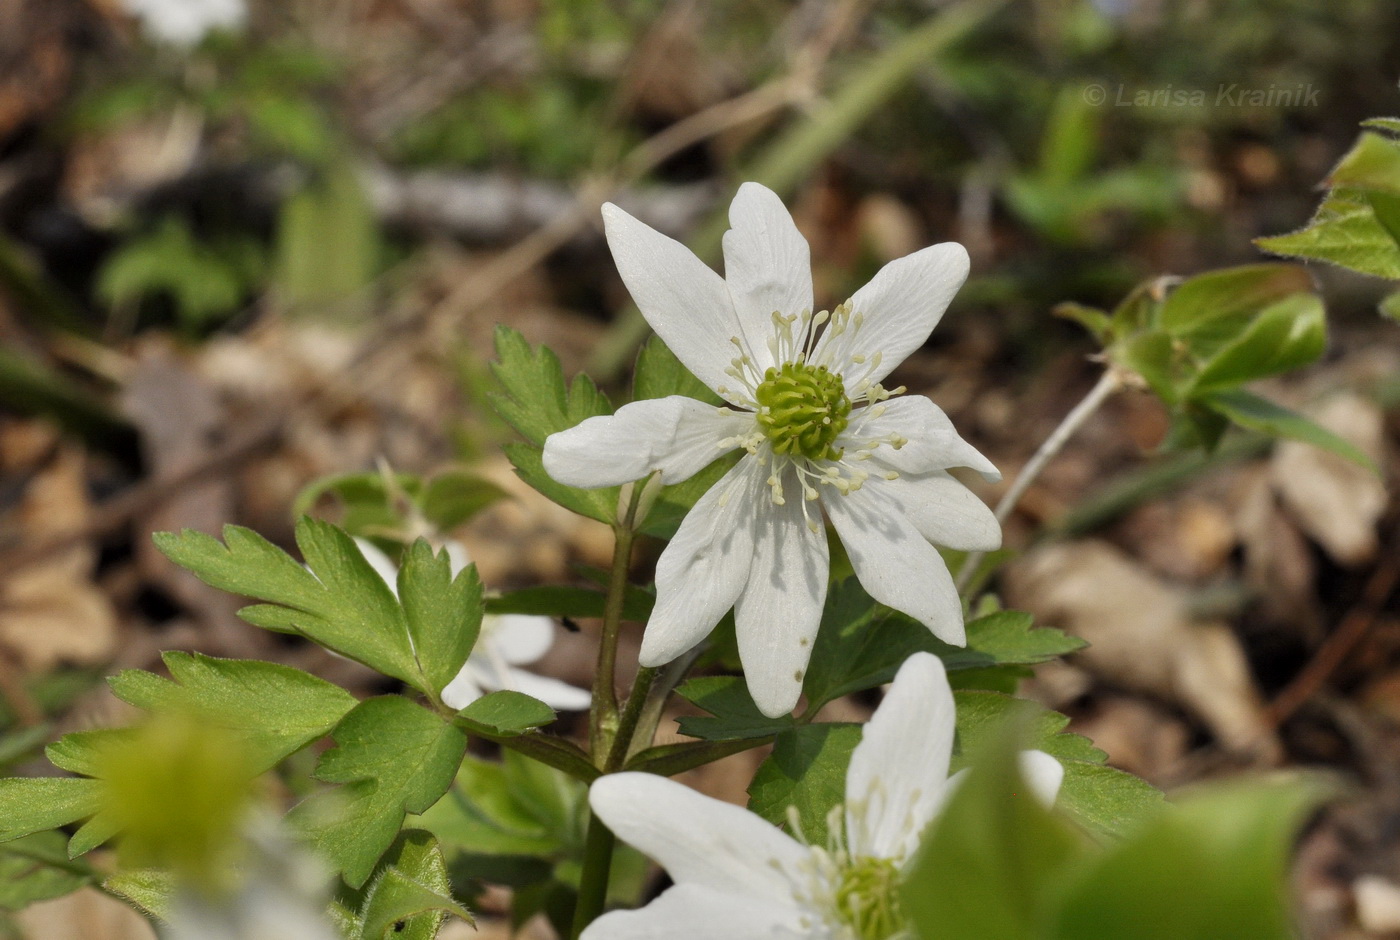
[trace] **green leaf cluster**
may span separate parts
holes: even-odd
[[[1324,261],[1368,275],[1400,281],[1400,118],[1377,118],[1362,123],[1367,129],[1324,181],[1330,189],[1311,221],[1303,228],[1290,234],[1256,239],[1258,247],[1278,255]],[[1381,312],[1393,319],[1400,319],[1400,290],[1381,302]]]
[[[331,905],[331,915],[347,940],[433,940],[445,918],[452,914],[474,924],[471,913],[454,899],[446,861],[438,841],[431,833],[416,829],[404,829],[396,838],[364,887],[359,890],[344,888]]]
[[[464,523],[508,494],[494,483],[459,468],[453,467],[422,477],[405,473],[380,473],[360,472],[327,476],[311,483],[301,491],[293,502],[292,513],[298,517],[309,512],[328,496],[340,505],[340,526],[353,535],[367,537],[413,533],[415,524],[425,523],[437,532],[447,532]]]
[[[1372,461],[1351,444],[1304,418],[1243,389],[1248,383],[1292,371],[1316,361],[1326,349],[1327,331],[1325,311],[1306,271],[1300,266],[1270,263],[1215,270],[1177,283],[1161,279],[1142,284],[1111,312],[1067,303],[1056,312],[1083,325],[1102,343],[1113,366],[1139,378],[1171,409],[1173,424],[1166,446],[1170,449],[1201,447],[1212,451],[1229,425],[1315,444],[1369,468]]]
[[[1141,821],[1117,840],[1106,843],[1090,838],[1040,803],[1020,778],[1015,752],[1024,744],[1002,724],[991,739],[981,743],[969,775],[927,833],[903,889],[904,908],[918,937],[932,940],[1186,940],[1231,937],[1282,940],[1295,936],[1283,896],[1292,837],[1322,792],[1308,782],[1238,783],[1199,791]]]

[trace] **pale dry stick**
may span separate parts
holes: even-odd
[[[1124,377],[1117,367],[1110,365],[1087,395],[1069,413],[1042,444],[998,503],[995,513],[998,523],[1004,523],[1028,488],[1073,435],[1105,401],[1125,385]],[[957,578],[957,587],[960,592],[966,589],[987,552],[974,552],[965,559]]]

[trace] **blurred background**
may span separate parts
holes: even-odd
[[[489,408],[492,327],[504,322],[556,350],[568,375],[587,368],[620,401],[643,330],[607,255],[597,207],[610,199],[716,262],[724,209],[740,181],[758,179],[782,194],[812,246],[819,304],[839,303],[886,262],[935,241],[960,240],[973,255],[972,277],[928,345],[893,378],[934,399],[1009,478],[1098,376],[1091,337],[1050,311],[1062,301],[1110,307],[1142,280],[1263,260],[1250,239],[1300,228],[1317,205],[1319,184],[1368,117],[1400,113],[1400,6],[1383,0],[731,0],[0,0],[0,769],[44,773],[40,747],[59,733],[123,718],[101,677],[124,667],[158,668],[160,648],[289,661],[369,693],[367,672],[239,623],[236,601],[174,570],[150,545],[151,531],[241,523],[288,545],[296,496],[321,476],[391,468],[420,475],[467,467],[511,494],[457,529],[491,587],[577,580],[575,564],[607,564],[611,535],[518,484],[499,450],[511,435]],[[1400,937],[1400,610],[1391,597],[1400,565],[1396,505],[1380,479],[1302,445],[1230,441],[1214,456],[1160,453],[1167,415],[1145,392],[1113,399],[1031,489],[1008,527],[1009,563],[994,586],[1011,603],[1092,641],[1092,650],[1040,671],[1022,692],[1065,712],[1121,766],[1167,788],[1248,769],[1321,765],[1348,775],[1354,795],[1311,826],[1301,844],[1294,886],[1309,938]],[[1383,283],[1319,267],[1332,330],[1324,363],[1268,390],[1375,456],[1394,480],[1400,386],[1398,328],[1375,315]],[[96,897],[80,895],[24,911],[19,937],[149,937]],[[561,635],[541,670],[587,686],[594,645],[587,625]],[[739,802],[758,755],[747,753],[690,778],[699,787]],[[310,501],[336,519],[336,501]]]

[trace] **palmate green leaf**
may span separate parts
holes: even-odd
[[[652,335],[638,353],[633,382],[633,400],[657,399],[675,395],[685,396],[720,407],[724,402],[719,396],[690,372],[658,336]]]
[[[1293,295],[1310,293],[1313,288],[1312,280],[1304,268],[1291,264],[1269,263],[1229,268],[1192,277],[1170,291],[1161,305],[1157,318],[1157,327],[1172,337],[1185,341],[1196,355],[1208,358],[1223,345],[1233,340],[1259,311]]]
[[[819,723],[797,727],[777,735],[772,753],[758,768],[749,787],[749,809],[776,825],[787,825],[789,808],[795,806],[803,838],[815,845],[823,845],[827,842],[828,818],[833,808],[844,801],[846,772],[854,749],[861,739],[863,725],[840,723]]]
[[[1020,777],[1016,736],[1002,732],[979,751],[968,776],[926,834],[903,887],[903,907],[920,937],[947,940],[1037,940],[1065,869],[1088,850],[1084,840],[1039,801]]]
[[[1338,187],[1330,192],[1309,224],[1299,231],[1285,235],[1256,239],[1255,244],[1263,250],[1278,255],[1324,261],[1370,275],[1395,280],[1400,279],[1400,246],[1376,218],[1366,190]]]
[[[45,777],[41,778],[0,778],[0,843],[62,826],[93,815],[99,809],[101,798],[100,782],[90,779]]]
[[[67,838],[63,832],[51,830],[36,833],[0,845],[0,909],[17,911],[32,903],[66,895],[94,881],[95,873],[85,862],[70,860],[66,850]]]
[[[1212,394],[1201,399],[1201,403],[1243,428],[1306,443],[1334,453],[1374,472],[1379,472],[1373,460],[1348,441],[1298,414],[1251,393],[1239,389]]]
[[[143,710],[193,711],[236,733],[247,749],[246,754],[255,773],[265,772],[286,757],[327,734],[356,705],[356,699],[344,689],[290,666],[259,661],[219,659],[200,654],[170,651],[161,656],[174,682],[141,670],[127,670],[108,679],[116,697]],[[82,736],[70,734],[50,748],[51,759],[68,770],[91,775],[95,773],[90,761],[69,752]],[[54,756],[56,752],[67,756],[62,763]]]
[[[1194,378],[1187,393],[1190,397],[1231,388],[1256,380],[1296,369],[1311,363],[1321,356],[1326,346],[1326,320],[1322,302],[1316,295],[1299,293],[1274,303],[1258,314],[1239,335],[1221,347],[1201,368]]]
[[[306,834],[313,845],[352,888],[365,884],[379,859],[398,834],[406,813],[423,813],[446,792],[466,751],[467,735],[441,717],[400,696],[388,695],[363,701],[344,718],[333,734],[336,746],[322,754],[314,775],[323,782],[343,784],[340,788],[314,795],[294,808],[288,818]]]
[[[1211,940],[1224,937],[1258,940],[1285,940],[1298,936],[1288,911],[1286,884],[1292,846],[1297,830],[1324,793],[1318,786],[1296,780],[1284,783],[1234,783],[1205,790],[1180,802],[1134,835],[1079,866],[1061,891],[1056,910],[1037,935],[1054,940]]]
[[[900,665],[914,652],[925,651],[940,656],[950,673],[1008,665],[1030,665],[1048,661],[1083,648],[1084,642],[1052,628],[1036,628],[1030,615],[1015,611],[997,611],[967,622],[967,647],[954,647],[935,638],[928,628],[904,614],[876,606],[855,578],[848,578],[832,587],[804,681],[809,716],[830,700],[891,681]]]
[[[714,717],[696,716],[683,716],[677,719],[680,733],[711,741],[743,740],[768,737],[794,727],[794,719],[786,715],[775,718],[766,717],[760,711],[750,695],[744,678],[732,676],[709,676],[693,678],[676,690],[680,696],[709,712]]]
[[[494,736],[516,736],[553,722],[556,718],[556,713],[549,705],[526,694],[511,690],[502,690],[487,694],[473,701],[456,714],[455,722],[469,730]]]
[[[519,332],[504,326],[498,326],[495,335],[497,361],[492,364],[492,370],[502,390],[490,396],[497,413],[528,441],[528,445],[507,445],[506,452],[522,479],[551,499],[576,512],[607,523],[615,520],[618,487],[584,490],[564,486],[552,480],[543,469],[540,450],[549,435],[572,427],[589,417],[613,413],[610,403],[587,376],[580,375],[566,388],[560,364],[556,356],[546,348],[533,349]]]
[[[216,588],[266,601],[239,611],[246,621],[271,630],[297,633],[435,697],[465,662],[479,624],[481,588],[472,565],[451,580],[445,551],[434,556],[426,546],[411,548],[399,577],[402,605],[345,531],[325,522],[304,517],[296,527],[297,543],[307,563],[305,567],[253,531],[237,526],[224,527],[225,545],[200,532],[158,533],[154,541],[167,556]]]
[[[473,924],[471,914],[453,898],[446,862],[436,838],[430,832],[407,828],[399,834],[363,890],[344,892],[336,901],[338,919],[349,927],[348,934],[355,940],[433,940],[447,914],[453,914]]]
[[[1031,702],[990,691],[955,691],[957,715],[957,749],[951,766],[954,771],[967,764],[969,754],[975,754],[989,743],[1011,721],[1026,729],[1027,738],[1021,746],[1045,751],[1060,761],[1066,771],[1056,806],[1091,833],[1109,838],[1130,830],[1153,818],[1165,806],[1162,793],[1138,778],[1102,765],[1107,755],[1082,736],[1063,732],[1070,719]]]

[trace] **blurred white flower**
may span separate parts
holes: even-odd
[[[246,858],[239,871],[240,883],[230,894],[212,896],[188,889],[176,895],[168,926],[160,933],[164,940],[340,940],[341,935],[327,918],[330,876],[318,862],[284,835],[275,819],[258,817],[248,829]]]
[[[947,777],[954,736],[954,702],[941,660],[928,653],[917,653],[904,663],[853,753],[846,778],[845,805],[831,816],[832,838],[826,847],[798,841],[749,811],[703,795],[669,779],[641,772],[602,776],[590,788],[590,802],[595,812],[619,837],[654,858],[667,870],[675,885],[642,909],[604,914],[584,931],[581,940],[678,940],[804,938],[811,940],[884,940],[908,935],[898,897],[905,866],[913,859],[924,831],[945,805],[962,774]],[[1020,769],[1034,795],[1048,805],[1055,800],[1064,771],[1057,760],[1039,750],[1021,753]]]
[[[458,674],[440,693],[443,703],[458,711],[490,691],[511,690],[528,694],[559,710],[587,710],[591,702],[591,694],[586,690],[517,667],[539,660],[554,642],[553,621],[548,617],[516,614],[488,615],[483,617],[479,636],[468,659]],[[356,542],[365,558],[396,594],[398,570],[390,558],[368,540],[356,538]],[[471,562],[462,544],[449,539],[445,544],[454,577]]]
[[[209,32],[217,30],[241,30],[247,18],[246,0],[119,0],[128,13],[140,19],[147,34],[156,41],[183,47],[195,47]]]
[[[683,247],[610,204],[603,207],[607,239],[624,282],[647,321],[686,367],[733,407],[716,408],[684,396],[638,401],[549,437],[543,448],[544,469],[562,484],[591,488],[627,483],[660,471],[662,484],[682,482],[727,452],[740,447],[748,453],[694,505],[656,565],[657,600],[639,652],[642,666],[660,666],[692,648],[734,607],[739,650],[751,694],[765,716],[790,712],[799,695],[827,592],[829,556],[821,509],[833,523],[861,583],[876,600],[919,619],[940,639],[959,646],[965,642],[961,600],[943,560],[931,543],[973,552],[998,547],[1001,529],[991,511],[946,470],[968,466],[995,480],[1000,475],[989,461],[959,437],[946,415],[931,400],[879,385],[894,367],[923,344],[966,277],[970,261],[958,243],[936,244],[888,264],[836,311],[813,312],[809,248],[776,194],[758,184],[744,183],[730,206],[731,230],[724,235],[725,279]]]

